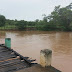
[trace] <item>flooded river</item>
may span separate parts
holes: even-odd
[[[16,51],[20,53],[20,54],[24,56],[28,56],[33,59],[34,59],[38,60],[35,62],[39,63],[40,59],[40,50],[45,49],[51,49],[53,51],[52,62],[52,66],[63,72],[72,72],[72,32],[57,32],[53,31],[55,32],[51,31],[0,31],[0,43],[4,43],[4,38],[11,38],[12,40],[12,48]]]

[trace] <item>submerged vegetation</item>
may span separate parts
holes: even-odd
[[[19,21],[15,19],[15,20],[6,19],[5,16],[1,15],[0,16],[0,30],[11,30],[9,29],[14,30],[22,30],[31,29],[29,30],[33,29],[37,30],[50,31],[55,31],[53,30],[60,31],[72,31],[72,4],[71,2],[68,6],[64,7],[61,8],[59,4],[59,6],[55,6],[55,10],[54,8],[53,12],[51,12],[51,14],[47,16],[44,14],[43,17],[44,15],[43,20],[36,19],[35,21],[29,21],[21,20]]]

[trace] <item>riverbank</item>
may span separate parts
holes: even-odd
[[[12,27],[14,28],[9,27],[5,27],[7,28],[3,27],[1,28],[0,26],[0,31],[6,31],[10,30],[10,31],[14,30],[12,31],[37,31],[37,28],[35,27],[26,27],[25,29],[21,30],[17,29],[19,28]]]

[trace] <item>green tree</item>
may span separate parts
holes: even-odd
[[[5,16],[1,15],[0,16],[0,27],[4,26],[5,24],[6,19]]]
[[[71,9],[72,5],[71,4],[65,7],[61,8],[60,9],[60,5],[55,7],[54,11],[52,12],[50,16],[48,16],[49,22],[53,23],[54,25],[55,23],[56,28],[58,28],[62,30],[67,30],[67,31],[71,30],[70,27],[70,25],[72,21],[72,10]]]
[[[18,21],[16,25],[19,30],[25,30],[26,28],[26,26],[27,22],[23,20],[19,21]]]

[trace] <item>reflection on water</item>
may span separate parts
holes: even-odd
[[[0,44],[2,39],[4,40],[5,37],[10,37],[12,40],[12,48],[24,56],[28,56],[32,58],[37,59],[38,64],[39,63],[40,51],[42,49],[47,49],[47,48],[52,50],[53,52],[52,65],[58,69],[64,72],[72,72],[72,67],[71,69],[72,63],[72,32],[58,32],[44,31],[0,31]]]

